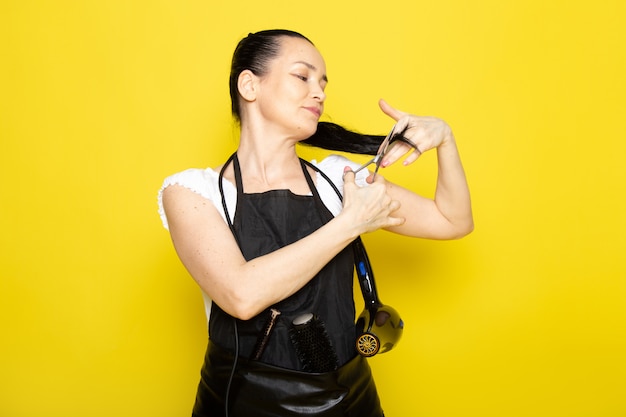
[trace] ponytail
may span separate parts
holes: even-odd
[[[302,144],[330,150],[359,154],[371,155],[375,155],[385,136],[375,135],[366,135],[350,131],[337,124],[329,122],[319,122],[317,130],[311,137],[301,142]]]
[[[366,135],[347,130],[341,126],[330,122],[319,122],[317,130],[311,137],[301,142],[302,144],[326,149],[357,154],[372,155],[376,155],[380,146],[387,136],[375,135]],[[390,143],[397,141],[403,142],[415,149],[418,148],[412,141],[405,137],[405,133],[409,128],[408,124],[401,132],[394,132],[393,136],[390,140]]]

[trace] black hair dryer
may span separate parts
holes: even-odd
[[[391,350],[399,341],[403,333],[404,323],[399,314],[395,309],[380,302],[377,292],[372,268],[366,251],[360,236],[353,243],[356,269],[365,304],[364,309],[358,318],[356,324],[357,333],[356,348],[360,355],[368,357]]]

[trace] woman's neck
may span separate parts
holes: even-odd
[[[303,174],[300,162],[295,147],[297,141],[268,134],[262,136],[249,134],[249,132],[242,131],[240,142],[237,152],[237,156],[241,167],[242,178],[246,192],[261,192],[276,189],[288,189],[297,194],[306,194],[310,191]]]

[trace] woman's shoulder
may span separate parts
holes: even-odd
[[[332,154],[322,159],[319,163],[314,160],[311,162],[332,180],[335,185],[343,185],[343,178],[344,168],[347,166],[354,170],[358,168],[360,164],[351,160],[344,156],[336,154]],[[368,170],[362,170],[357,173],[356,180],[357,184],[362,185],[366,183],[365,179],[368,175]]]
[[[219,173],[211,168],[190,168],[170,175],[165,178],[159,191],[157,196],[159,213],[165,229],[168,225],[163,205],[163,193],[169,187],[175,185],[183,187],[209,200],[216,206],[221,205],[221,196],[218,185]],[[227,196],[231,195],[233,186],[228,181],[224,181],[224,191]]]
[[[172,185],[178,185],[187,188],[192,191],[203,196],[210,199],[217,184],[218,177],[218,173],[210,168],[200,169],[202,168],[191,168],[175,173],[165,178],[161,188],[161,192],[168,187]]]
[[[341,155],[332,154],[318,162],[314,160],[310,162],[326,175],[324,176],[318,173],[317,178],[317,188],[321,198],[324,203],[334,216],[341,212],[342,206],[341,198],[337,194],[337,190],[342,197],[343,193],[343,178],[344,168],[347,166],[354,170],[360,165]],[[367,170],[361,170],[357,175],[356,182],[361,186],[366,185]],[[326,177],[332,182],[332,185],[327,182]]]

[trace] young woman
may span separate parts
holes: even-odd
[[[178,256],[206,296],[210,338],[194,408],[193,416],[340,416],[379,417],[383,414],[367,361],[355,351],[355,309],[352,294],[354,256],[350,245],[359,235],[381,229],[409,236],[436,239],[458,239],[473,230],[469,191],[451,128],[439,119],[406,114],[381,100],[379,108],[396,122],[396,140],[382,159],[382,168],[402,159],[407,166],[428,150],[437,150],[439,171],[434,199],[422,197],[365,170],[354,173],[359,165],[339,156],[330,156],[316,165],[303,163],[295,152],[298,143],[357,153],[375,154],[383,137],[358,135],[333,124],[318,122],[324,108],[327,79],[325,60],[311,42],[299,33],[283,30],[270,30],[252,34],[241,40],[233,55],[230,82],[233,115],[240,125],[240,144],[235,154],[223,166],[204,170],[192,169],[167,177],[159,195],[162,219],[169,230]],[[312,313],[329,345],[333,366],[321,372],[306,365],[294,336],[294,323],[305,313]]]

